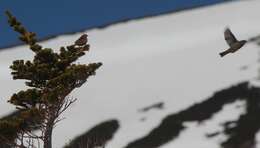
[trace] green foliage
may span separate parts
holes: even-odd
[[[17,131],[19,131],[19,125],[21,122],[21,120],[17,119],[14,119],[10,120],[4,120],[0,122],[0,126],[1,140],[6,140],[11,141],[17,137]]]
[[[89,51],[89,46],[87,43],[87,35],[85,34],[80,37],[74,44],[66,47],[60,47],[59,53],[50,48],[43,48],[41,45],[37,44],[36,34],[28,31],[22,25],[10,12],[6,12],[9,24],[14,30],[20,34],[19,39],[28,45],[35,55],[32,61],[15,60],[10,67],[12,71],[11,73],[14,79],[21,79],[26,80],[25,84],[31,88],[26,90],[22,90],[12,95],[8,102],[16,106],[16,108],[22,111],[19,117],[0,121],[0,138],[5,137],[9,140],[13,140],[19,136],[23,132],[21,131],[31,132],[31,128],[35,128],[35,126],[42,126],[44,131],[47,128],[52,128],[59,116],[73,101],[68,101],[66,97],[71,91],[85,83],[90,76],[95,75],[95,72],[103,63],[75,64],[74,62],[84,55],[86,51]],[[30,125],[22,126],[26,123],[30,123]],[[46,125],[50,125],[53,124],[52,126],[44,127]],[[38,125],[40,121],[42,125]],[[36,125],[31,123],[37,123]]]
[[[6,143],[10,145],[16,145],[12,143],[16,138],[18,138],[20,133],[31,131],[38,128],[36,127],[39,126],[40,126],[42,121],[42,119],[40,116],[39,110],[36,108],[32,108],[29,110],[21,110],[17,115],[9,117],[10,118],[2,119],[0,121],[0,142],[1,144]]]

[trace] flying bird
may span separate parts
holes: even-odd
[[[79,39],[75,41],[75,45],[81,46],[85,45],[88,41],[87,36],[87,34],[83,34]]]
[[[230,53],[233,53],[240,49],[247,41],[246,40],[242,40],[238,41],[233,34],[229,28],[226,28],[224,34],[225,39],[230,48],[218,54],[222,57]]]

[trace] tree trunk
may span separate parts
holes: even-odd
[[[50,120],[47,124],[46,130],[44,136],[44,148],[52,148],[52,134],[53,128],[54,120]]]

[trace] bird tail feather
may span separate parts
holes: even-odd
[[[222,57],[228,54],[230,52],[227,50],[225,51],[224,51],[218,54],[221,56]]]

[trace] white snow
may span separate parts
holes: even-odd
[[[199,102],[213,94],[213,92],[245,80],[254,80],[257,75],[258,46],[249,43],[237,53],[222,58],[217,54],[227,48],[223,35],[224,28],[229,26],[238,39],[246,39],[260,33],[260,16],[259,12],[260,1],[243,1],[228,3],[165,15],[114,25],[102,30],[95,29],[88,32],[91,50],[84,58],[80,59],[80,63],[95,62],[102,62],[103,66],[97,71],[97,75],[93,77],[83,86],[73,92],[71,96],[79,99],[63,116],[67,117],[55,128],[53,139],[55,148],[61,147],[71,139],[89,129],[96,124],[109,119],[118,119],[120,123],[120,128],[115,135],[114,139],[105,148],[121,148],[136,139],[145,135],[158,125],[165,116],[190,106],[195,102]],[[27,46],[20,46],[12,49],[8,49],[0,52],[1,93],[0,114],[4,115],[15,108],[5,101],[15,92],[24,88],[23,81],[12,81],[8,66],[16,59],[31,59],[32,55]],[[205,140],[205,133],[215,129],[220,121],[198,127],[195,123],[189,123],[190,128],[180,135],[179,139],[161,147],[166,148],[188,148],[192,145],[199,148],[218,147],[219,141]],[[44,46],[58,49],[61,45],[73,43],[83,32],[72,35],[65,35],[43,42]],[[140,114],[137,109],[163,100],[165,104],[165,110],[155,110]],[[224,119],[234,118],[234,112],[241,113],[242,109],[231,110],[224,110]],[[250,68],[241,72],[240,67],[248,64]],[[143,117],[148,119],[143,122],[139,121]],[[195,134],[196,140],[192,139]]]

